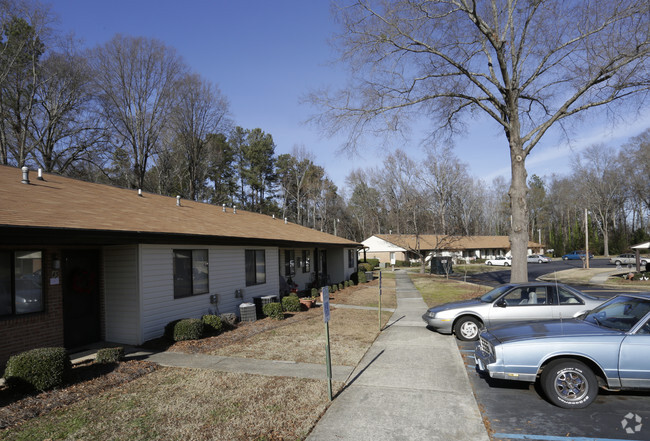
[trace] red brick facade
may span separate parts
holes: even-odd
[[[35,348],[46,347],[64,347],[63,291],[63,282],[62,271],[53,269],[53,257],[56,256],[60,263],[61,255],[61,250],[52,248],[41,248],[44,279],[43,286],[44,311],[36,313],[0,318],[0,371],[4,370],[4,365],[10,356]],[[103,278],[100,270],[100,300],[102,296]],[[52,276],[58,276],[58,284],[50,285]],[[103,337],[103,307],[101,313],[102,321],[101,328]]]

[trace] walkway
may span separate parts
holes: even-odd
[[[307,439],[308,441],[333,440],[464,440],[485,441],[489,439],[470,386],[465,367],[453,337],[440,335],[426,329],[421,317],[427,308],[421,296],[405,272],[396,272],[397,308],[386,327],[358,365],[348,382],[347,386],[333,402]]]

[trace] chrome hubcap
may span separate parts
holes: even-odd
[[[478,333],[478,328],[475,323],[471,322],[467,322],[463,323],[460,329],[461,333],[464,338],[471,339],[475,337]]]
[[[557,375],[555,383],[555,388],[558,395],[569,401],[579,401],[584,398],[588,391],[588,384],[586,378],[579,371],[573,370],[566,370]]]

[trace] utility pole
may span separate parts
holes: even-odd
[[[586,208],[585,209],[585,268],[589,269],[590,268],[589,263],[589,250],[588,229],[588,212]]]

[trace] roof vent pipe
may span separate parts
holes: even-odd
[[[44,180],[43,175],[43,170],[40,166],[38,169],[38,175],[37,179],[42,181]]]
[[[142,197],[142,190],[140,189],[138,189],[138,196],[141,197]]]
[[[288,219],[286,216],[284,219],[284,223],[287,224],[288,223]]]
[[[222,211],[225,212],[226,212],[226,204],[224,204],[226,203],[222,204]]]
[[[181,197],[182,196],[178,195],[176,197],[177,202],[176,203],[177,206],[181,206]]]
[[[236,214],[237,213],[236,209],[236,205],[233,205],[233,214]]]
[[[275,214],[273,214],[272,217],[272,219],[275,219]]]
[[[22,170],[22,181],[20,181],[24,184],[30,184],[29,177],[29,171],[28,167],[24,166],[21,170]]]

